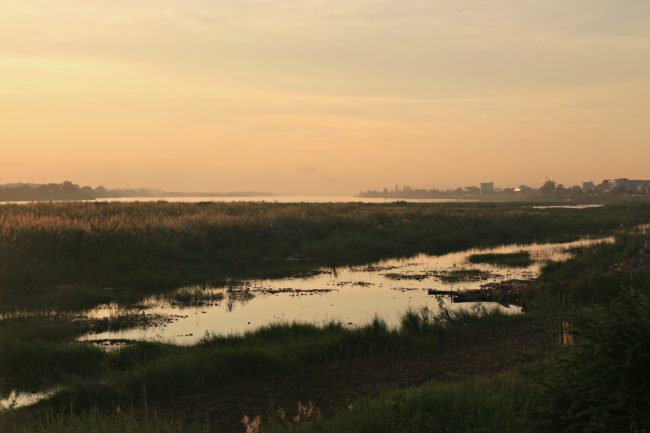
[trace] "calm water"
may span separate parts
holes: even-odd
[[[154,297],[147,299],[135,309],[129,309],[113,304],[102,305],[87,312],[87,317],[104,318],[127,314],[145,315],[154,318],[154,325],[84,336],[81,340],[100,341],[115,339],[164,341],[179,344],[194,344],[208,333],[223,334],[239,333],[272,323],[297,321],[320,324],[331,321],[339,321],[350,326],[366,324],[376,315],[392,326],[397,325],[402,314],[409,309],[418,310],[426,306],[434,312],[439,309],[438,298],[429,295],[426,289],[455,290],[477,288],[482,284],[512,279],[526,279],[538,276],[543,262],[567,260],[573,248],[611,240],[602,239],[556,244],[511,245],[488,249],[475,249],[438,256],[420,255],[406,259],[388,260],[365,266],[324,269],[313,275],[276,279],[264,279],[233,282],[227,286],[215,287],[189,287],[181,289],[187,293],[200,293],[200,301],[189,304],[179,302],[172,297]],[[532,265],[521,268],[506,268],[488,264],[471,264],[467,262],[469,255],[477,253],[507,253],[528,250],[535,261]],[[456,281],[451,273],[462,269],[475,271],[472,281]],[[440,301],[449,309],[468,308],[475,304],[455,304],[444,298]],[[513,313],[519,313],[520,307],[484,303],[487,307],[494,306]]]
[[[109,198],[102,198],[94,200],[87,200],[83,202],[121,202],[125,203],[140,202],[154,202],[158,201],[175,202],[195,203],[200,202],[222,202],[226,203],[241,202],[293,203],[392,203],[400,201],[423,203],[467,203],[478,202],[478,200],[466,199],[411,199],[407,198],[403,199],[389,198],[366,198],[350,196],[312,195],[278,195],[276,196],[225,197],[223,196],[189,196],[177,197],[173,196],[153,197],[131,197]],[[7,204],[24,204],[33,203],[30,201],[0,201],[0,205]],[[57,199],[53,202],[59,202]]]
[[[548,205],[532,206],[533,209],[574,209],[578,210],[598,208],[605,207],[601,204],[584,204],[582,205]]]
[[[135,197],[115,198],[99,199],[96,201],[109,202],[150,202],[154,201],[183,202],[195,203],[196,202],[258,202],[281,203],[351,203],[355,202],[372,203],[390,203],[398,201],[433,203],[475,202],[477,200],[453,199],[406,199],[384,198],[366,198],[350,196],[310,195],[278,195],[276,196],[227,197],[220,196],[214,197],[149,197]]]

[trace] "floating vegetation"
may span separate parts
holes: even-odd
[[[192,286],[194,287],[183,288],[174,293],[171,297],[171,303],[175,306],[192,306],[213,305],[217,304],[224,299],[224,295],[223,291],[216,291],[208,289],[204,286]]]
[[[374,285],[373,283],[364,281],[343,281],[335,284],[339,287],[350,286],[356,287],[370,287]]]
[[[358,267],[352,268],[357,271],[368,272],[382,272],[397,269],[401,268],[399,267],[401,266],[391,265],[367,265],[369,266]]]
[[[322,270],[317,270],[305,271],[297,273],[296,273],[291,277],[295,279],[300,279],[319,276],[320,275],[327,275],[332,273],[332,271],[330,270],[326,270],[320,269]]]
[[[420,273],[416,274],[400,273],[388,273],[383,275],[384,277],[393,280],[410,280],[421,281],[425,279],[433,277],[436,274],[432,273]]]
[[[459,270],[444,271],[436,273],[434,276],[444,283],[467,282],[478,282],[498,277],[498,275],[491,272],[475,269],[457,269]]]
[[[334,289],[327,288],[319,289],[308,289],[286,288],[263,288],[253,290],[258,293],[268,294],[272,295],[281,294],[289,294],[293,296],[311,295],[327,293],[334,291]]]

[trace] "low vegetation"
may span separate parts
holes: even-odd
[[[573,346],[561,348],[543,363],[528,356],[515,357],[514,366],[536,360],[534,365],[492,377],[456,378],[446,383],[434,382],[401,390],[384,390],[375,396],[362,398],[334,414],[297,418],[250,412],[247,426],[234,426],[235,431],[287,432],[416,432],[443,431],[465,432],[596,433],[647,433],[650,429],[650,386],[646,364],[650,356],[650,269],[643,260],[628,261],[639,255],[646,233],[617,232],[615,241],[577,250],[574,257],[565,262],[545,264],[540,281],[540,292],[533,300],[526,315],[512,317],[490,310],[432,313],[428,311],[406,313],[397,329],[389,329],[379,318],[364,327],[350,328],[334,323],[323,326],[300,324],[275,324],[238,336],[207,335],[198,345],[183,347],[158,343],[133,343],[119,350],[107,352],[73,340],[89,326],[57,314],[9,315],[0,321],[0,396],[12,390],[43,390],[61,387],[61,393],[32,409],[0,412],[0,431],[11,433],[43,432],[76,433],[91,431],[102,433],[133,432],[193,433],[223,431],[208,418],[183,419],[157,410],[157,404],[166,399],[230,389],[253,379],[289,376],[297,371],[362,359],[373,359],[387,354],[430,353],[433,358],[444,344],[483,338],[486,329],[502,337],[514,326],[543,322],[555,326],[550,316],[568,323]],[[462,214],[474,223],[474,233],[483,233],[482,224],[490,225],[487,215],[501,214],[517,220],[517,210],[508,205],[483,208],[466,205],[455,207],[394,206],[367,208],[392,214],[384,223],[392,227],[392,218],[422,229],[433,216],[450,225]],[[605,208],[571,213],[564,222],[537,221],[550,226],[536,229],[552,238],[572,239],[579,232],[583,212],[593,212],[588,223],[596,234],[608,233],[617,217],[630,224],[647,219],[644,208]],[[350,236],[366,236],[369,245],[382,229],[355,224],[352,214],[367,212],[366,205],[344,205],[332,219],[347,222]],[[154,204],[162,214],[133,249],[143,253],[146,239],[156,245],[154,233],[165,225],[180,224],[164,214],[172,210],[165,204]],[[310,223],[305,215],[294,220],[298,207],[279,205],[275,210],[293,215],[287,220],[275,216],[266,222],[286,228],[289,220],[306,230]],[[303,246],[281,251],[284,256],[324,259],[316,246]],[[20,254],[35,248],[37,238],[51,243],[56,231],[38,236],[35,227],[21,234],[30,244]],[[180,293],[177,302],[206,295],[200,286]],[[407,229],[393,237],[398,249],[406,247]],[[69,228],[85,219],[67,218],[63,224],[66,242]],[[447,234],[431,229],[427,233],[444,245]],[[103,231],[92,228],[79,235],[82,240]],[[512,237],[534,236],[521,226]],[[326,242],[331,233],[312,237],[315,243]],[[168,233],[171,238],[187,235],[176,227]],[[75,203],[67,211],[89,212]],[[251,228],[238,228],[245,241]],[[490,233],[476,242],[492,243]],[[197,218],[210,218],[196,206]],[[242,254],[252,260],[254,248]],[[264,258],[280,256],[279,249]],[[258,426],[255,415],[263,415]],[[421,239],[418,247],[427,247]],[[310,216],[311,208],[302,209]]]
[[[564,354],[548,369],[543,381],[546,386],[545,397],[551,404],[544,418],[552,430],[570,433],[588,432],[601,433],[646,432],[650,431],[650,323],[650,284],[623,292],[606,306],[599,306],[582,313],[573,321],[575,346]]]
[[[0,377],[10,378],[6,383],[7,389],[30,390],[62,386],[66,388],[55,399],[60,405],[79,407],[90,404],[131,406],[139,400],[144,389],[150,398],[159,398],[170,394],[183,394],[208,390],[244,379],[273,374],[286,374],[306,366],[394,352],[401,352],[435,346],[443,340],[491,324],[496,327],[506,325],[511,320],[497,310],[480,310],[455,312],[449,311],[436,316],[427,310],[405,313],[399,329],[390,329],[379,318],[364,327],[348,328],[338,323],[321,326],[305,324],[275,324],[238,336],[206,336],[200,344],[188,348],[158,343],[136,343],[115,352],[106,352],[92,346],[62,339],[72,331],[68,327],[53,337],[52,327],[39,323],[40,329],[9,327],[0,328],[0,350],[7,355],[0,364]]]
[[[489,253],[473,254],[468,259],[470,263],[479,264],[488,264],[506,267],[529,267],[533,262],[529,252],[525,251],[518,251],[520,252],[506,253]]]
[[[132,302],[148,294],[178,287],[182,283],[219,283],[231,277],[282,275],[329,265],[364,263],[387,257],[409,256],[418,253],[441,253],[468,248],[514,243],[572,240],[584,235],[603,235],[623,226],[631,226],[647,220],[650,204],[622,204],[578,211],[567,209],[538,210],[518,204],[421,204],[413,203],[377,204],[171,203],[65,203],[0,205],[0,310],[47,308],[77,309],[108,301]]]
[[[273,420],[265,432],[335,433],[340,432],[375,433],[397,433],[406,432],[417,433],[440,432],[523,433],[536,431],[531,423],[533,408],[530,401],[534,390],[519,374],[509,374],[504,376],[489,379],[485,378],[472,379],[443,384],[439,383],[431,383],[405,390],[387,392],[379,398],[359,401],[350,406],[348,410],[332,419],[311,421],[307,423],[285,422]]]

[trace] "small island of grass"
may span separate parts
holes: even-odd
[[[529,252],[525,251],[517,251],[519,252],[507,253],[490,253],[474,254],[469,257],[469,262],[475,264],[488,264],[505,267],[525,267],[529,266],[534,262],[531,257]]]

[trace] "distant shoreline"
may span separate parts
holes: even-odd
[[[156,189],[139,188],[125,189],[108,189],[101,186],[94,188],[87,186],[81,186],[68,181],[60,183],[40,184],[24,183],[0,185],[0,202],[36,202],[59,201],[90,201],[112,199],[147,198],[147,199],[158,198],[163,199],[169,197],[191,197],[220,198],[273,197],[274,193],[254,191],[206,192],[188,192],[168,191]]]

